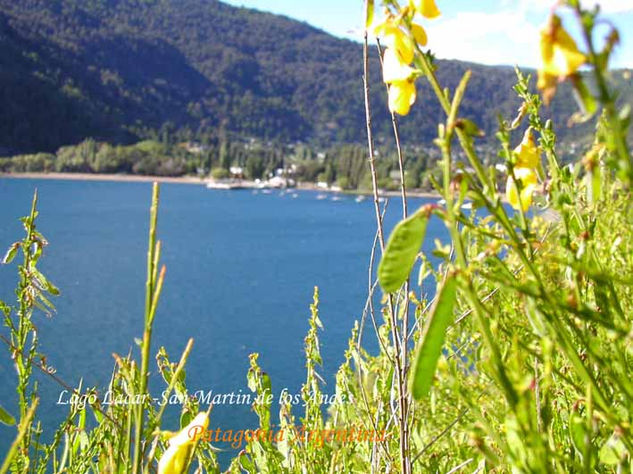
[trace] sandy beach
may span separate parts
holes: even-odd
[[[168,177],[140,175],[112,174],[73,173],[72,173],[0,173],[0,178],[17,179],[39,179],[62,180],[95,181],[139,182],[153,182],[170,183],[193,184],[206,184],[205,180],[197,177],[188,176],[178,177]]]

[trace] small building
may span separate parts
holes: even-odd
[[[232,178],[243,178],[244,174],[244,171],[242,167],[238,166],[232,166],[229,168],[229,172]]]
[[[269,179],[266,183],[267,187],[283,189],[281,188],[287,188],[294,187],[296,184],[294,180],[285,178],[278,176],[276,176]]]

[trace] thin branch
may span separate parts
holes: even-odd
[[[412,460],[412,464],[416,462],[429,448],[450,431],[455,424],[456,424],[468,413],[469,409],[465,408],[457,417],[442,430],[439,434],[432,438],[432,440],[422,448],[420,452],[415,455]]]
[[[471,463],[474,459],[475,458],[470,458],[457,466],[451,469],[447,474],[452,474],[458,471],[462,468],[466,466]]]
[[[406,388],[403,381],[404,376],[400,359],[401,351],[393,300],[393,294],[388,294],[390,322],[395,353],[395,369],[397,380],[399,405],[400,453],[401,470],[402,474],[410,474],[410,465],[408,457],[408,438],[407,427],[404,417],[406,413]],[[363,47],[363,82],[369,158],[375,211],[378,229],[380,248],[384,253],[385,241],[382,220],[380,210],[377,177],[375,166],[375,157],[371,121],[371,112],[369,94],[369,77],[368,37],[365,29]]]

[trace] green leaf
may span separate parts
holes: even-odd
[[[569,428],[570,436],[573,446],[584,459],[585,453],[585,438],[587,435],[585,425],[585,420],[577,413],[575,412],[571,414],[569,422]]]
[[[249,473],[253,473],[257,472],[255,465],[251,459],[246,455],[246,451],[244,449],[238,456],[239,467]]]
[[[54,296],[60,295],[59,289],[54,285],[37,269],[33,269],[34,274],[41,284],[46,290],[49,293]]]
[[[412,372],[410,388],[414,398],[418,400],[426,396],[430,389],[444,342],[446,331],[453,318],[453,313],[457,292],[457,281],[454,274],[446,277],[435,302],[425,328],[415,359]]]
[[[15,425],[16,422],[13,416],[11,416],[1,405],[0,408],[0,422],[6,425],[11,426]]]
[[[390,237],[378,268],[378,281],[385,292],[389,293],[397,291],[409,276],[424,238],[429,215],[430,208],[426,206],[410,217],[397,224]]]
[[[195,414],[190,411],[184,411],[181,413],[180,420],[180,425],[181,429],[185,428],[194,418]]]
[[[599,452],[599,460],[602,464],[611,465],[618,465],[626,455],[626,449],[622,441],[616,435],[612,435],[602,447]]]
[[[8,305],[1,300],[0,301],[0,314],[2,314],[5,316],[9,316],[11,309]]]
[[[463,118],[459,118],[455,123],[455,127],[463,131],[467,136],[472,137],[485,137],[485,132],[479,128],[477,124],[471,120]]]
[[[580,111],[572,116],[570,120],[570,124],[583,123],[589,120],[594,115],[598,108],[597,102],[583,80],[578,76],[573,76],[572,81],[574,96],[580,110]]]
[[[4,256],[2,260],[2,264],[9,264],[14,258],[17,252],[17,251],[21,244],[20,242],[15,242],[17,243],[12,244]]]

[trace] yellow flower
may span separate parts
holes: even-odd
[[[416,3],[415,8],[418,13],[429,19],[434,18],[440,15],[440,12],[435,3],[435,0],[420,0]]]
[[[415,70],[408,65],[401,62],[396,54],[388,47],[383,54],[383,79],[385,83],[389,85],[388,96],[389,111],[403,115],[408,114],[411,106],[415,101],[416,97],[416,92],[413,75]]]
[[[169,440],[169,446],[161,458],[158,465],[158,474],[181,474],[185,473],[188,466],[186,464],[191,450],[196,442],[204,433],[208,426],[208,415],[205,411],[197,415],[187,426]]]
[[[415,40],[420,46],[426,46],[428,39],[426,32],[422,26],[418,24],[413,23],[411,26],[411,32]]]
[[[558,79],[563,79],[575,73],[587,60],[586,56],[578,50],[576,43],[563,27],[560,18],[556,15],[551,15],[547,25],[541,32],[540,48],[541,50],[541,65],[538,71],[538,81],[537,86],[544,94],[545,103],[549,103],[555,92]]]
[[[558,16],[552,14],[548,25],[541,33],[541,42],[542,70],[547,73],[552,75],[565,77],[574,73],[581,66],[586,62],[586,58],[584,54],[579,51],[575,42],[573,39],[562,26],[562,22]]]
[[[536,169],[540,163],[540,148],[536,146],[531,128],[528,128],[525,133],[521,143],[513,150],[517,157],[516,167],[521,168],[527,168]]]
[[[517,168],[514,168],[515,181],[511,174],[508,178],[506,185],[506,197],[511,206],[516,209],[522,209],[524,212],[528,210],[532,202],[532,197],[537,185],[537,176],[533,169],[529,168]],[[519,185],[518,187],[516,181],[518,181]]]
[[[402,81],[407,80],[414,74],[414,69],[409,66],[405,63],[401,62],[399,58],[390,47],[384,51],[383,58],[383,79],[385,83],[389,84],[396,81]]]
[[[402,81],[394,81],[390,83],[388,94],[388,102],[390,111],[402,115],[407,115],[416,99],[416,89],[413,80],[404,80]]]
[[[414,55],[414,43],[407,33],[400,28],[399,25],[392,20],[388,20],[374,28],[376,36],[382,37],[384,44],[395,52],[402,63],[410,64],[413,59]]]

